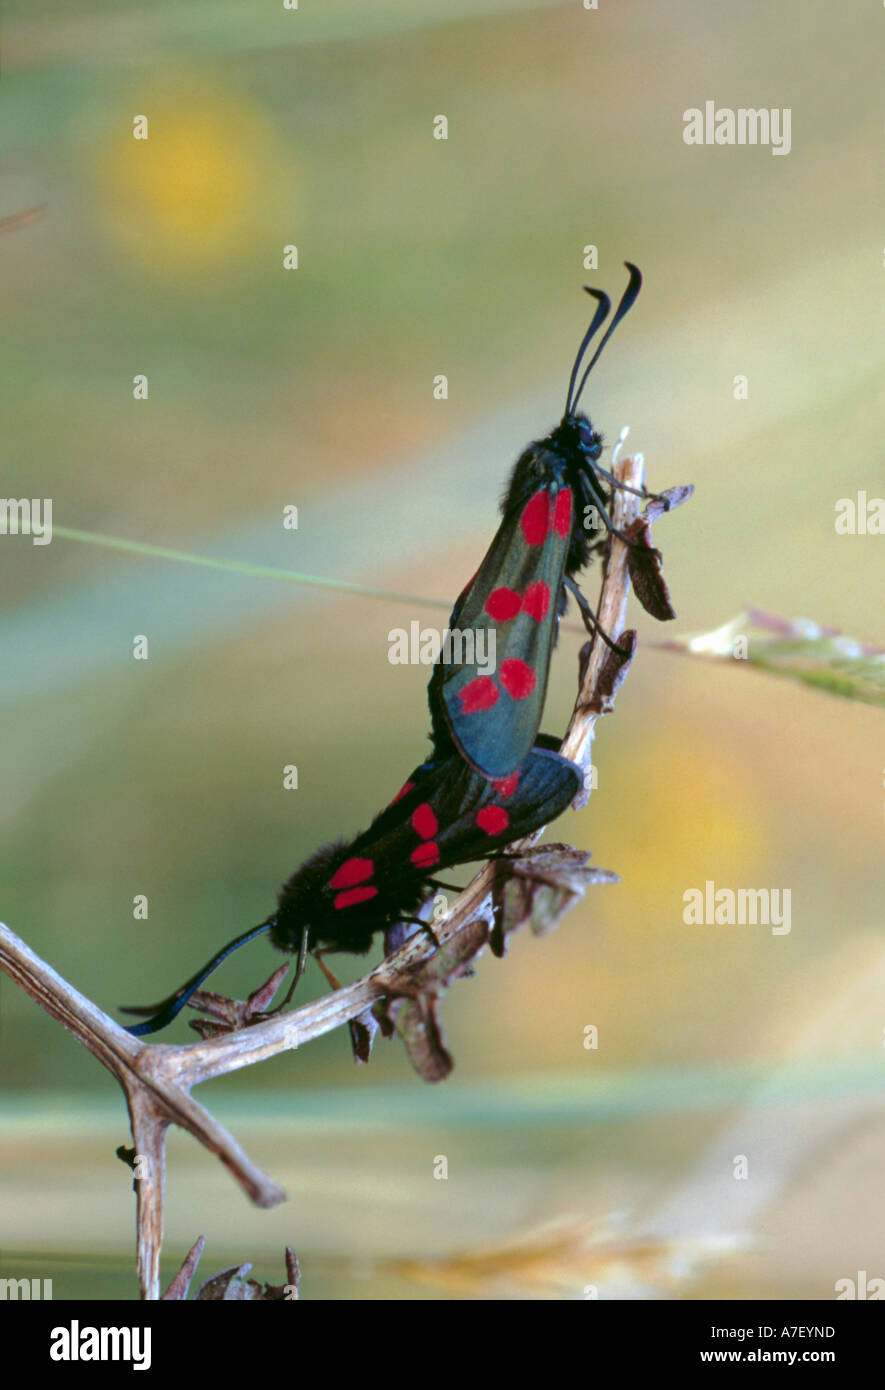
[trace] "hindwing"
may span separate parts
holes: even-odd
[[[347,856],[338,865],[328,884],[333,910],[340,911],[401,891],[408,883],[421,884],[440,870],[483,857],[557,818],[571,803],[582,787],[582,773],[575,764],[546,747],[534,747],[520,767],[506,778],[492,781],[478,775],[456,754],[426,762],[414,772],[392,804],[351,845]]]

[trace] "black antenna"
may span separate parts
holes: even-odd
[[[133,1014],[151,1014],[145,1022],[129,1027],[125,1030],[135,1036],[141,1036],[155,1032],[168,1025],[185,1006],[193,994],[222,961],[235,951],[272,927],[276,920],[274,916],[236,938],[220,949],[202,969],[168,998],[153,1006],[120,1006],[122,1012]]]
[[[642,282],[641,272],[633,263],[624,262],[629,274],[629,281],[613,318],[606,331],[582,377],[576,393],[571,401],[570,411],[574,411],[585,385],[588,375],[599,358],[605,346],[618,324],[630,309],[638,296]]]
[[[565,407],[565,416],[571,414],[571,396],[583,356],[591,340],[610,311],[611,305],[611,300],[605,292],[585,286],[585,291],[599,301],[593,320],[580,345],[571,371]]]

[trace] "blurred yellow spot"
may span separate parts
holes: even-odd
[[[173,276],[216,270],[219,264],[241,258],[258,239],[267,216],[267,192],[277,181],[272,166],[273,141],[265,119],[254,107],[196,81],[152,97],[141,92],[131,112],[118,112],[118,130],[99,154],[100,205],[110,233],[126,252],[153,272]],[[148,117],[147,139],[134,139],[132,122],[137,114]]]
[[[746,771],[731,758],[718,757],[709,744],[692,751],[663,737],[650,756],[632,771],[623,768],[625,783],[640,794],[623,799],[614,788],[624,822],[624,854],[616,868],[629,877],[631,888],[647,904],[664,896],[681,908],[681,892],[690,886],[702,886],[708,877],[726,886],[756,885],[760,857],[765,856],[768,828],[762,822],[764,809]]]

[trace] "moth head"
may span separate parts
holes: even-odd
[[[593,462],[599,459],[603,450],[603,437],[593,426],[588,416],[582,413],[565,416],[559,425],[548,438],[557,450],[579,466],[588,459]]]
[[[580,451],[594,461],[598,460],[601,455],[603,447],[603,439],[601,434],[594,429],[588,416],[582,413],[573,418],[576,434],[576,441]]]

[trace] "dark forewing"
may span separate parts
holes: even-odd
[[[560,593],[571,531],[574,500],[570,489],[552,481],[535,492],[518,512],[505,516],[477,574],[458,601],[450,625],[465,645],[460,649],[452,636],[430,678],[429,697],[435,723],[441,718],[467,762],[487,777],[504,778],[516,770],[532,748],[542,717]],[[494,638],[494,671],[483,670],[478,657],[490,658]],[[459,660],[465,653],[474,659]]]
[[[424,764],[414,772],[397,798],[352,845],[348,857],[336,871],[329,884],[333,909],[344,910],[397,894],[405,884],[419,884],[441,870],[480,857],[500,848],[557,818],[568,806],[583,786],[580,768],[558,754],[542,747],[534,748],[517,771],[505,779],[491,782],[475,772],[456,754]]]

